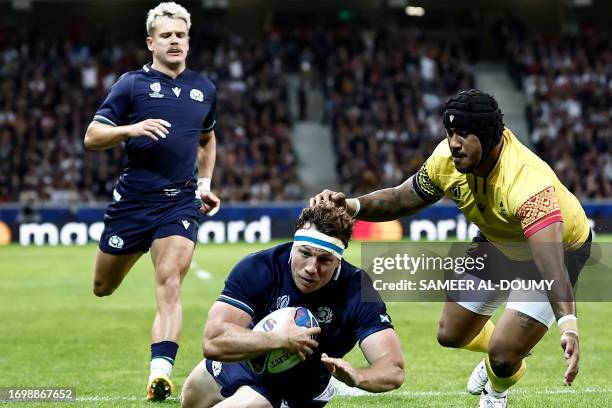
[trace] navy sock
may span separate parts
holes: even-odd
[[[151,359],[162,358],[168,361],[173,365],[178,351],[179,346],[177,343],[170,341],[164,341],[160,342],[151,344]]]

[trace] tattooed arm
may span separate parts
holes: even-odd
[[[378,190],[354,199],[347,199],[344,193],[325,190],[310,199],[310,205],[312,206],[324,201],[329,201],[340,207],[344,207],[349,214],[355,214],[358,205],[356,201],[358,199],[360,208],[356,217],[358,219],[369,221],[385,221],[394,220],[404,216],[408,216],[412,215],[438,200],[425,200],[416,192],[414,179],[418,175],[414,175],[398,186],[379,190]]]

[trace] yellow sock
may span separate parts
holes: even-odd
[[[488,320],[480,332],[466,345],[462,347],[464,349],[477,352],[488,352],[488,347],[489,341],[491,337],[495,327],[494,323],[490,320]]]
[[[512,376],[503,378],[496,376],[493,371],[491,367],[488,355],[485,360],[488,376],[491,383],[491,387],[498,392],[503,392],[518,382],[525,374],[527,366],[525,360],[523,359],[520,367]]]

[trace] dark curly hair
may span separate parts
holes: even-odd
[[[500,141],[504,129],[503,116],[497,102],[493,96],[476,89],[469,89],[471,90],[462,91],[448,100],[445,105],[443,121],[444,125],[447,129],[453,128],[475,134],[479,139],[483,150],[482,159],[486,158]]]
[[[314,226],[319,232],[338,239],[342,241],[346,248],[352,236],[354,221],[346,212],[343,208],[339,208],[329,203],[322,203],[311,207],[304,208],[301,213],[296,224],[295,231],[303,228],[308,224]]]

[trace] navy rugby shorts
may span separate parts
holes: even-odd
[[[170,201],[145,201],[115,196],[116,200],[108,206],[104,218],[105,226],[100,239],[99,247],[103,252],[114,255],[129,254],[139,252],[147,252],[155,239],[176,235],[185,237],[196,243],[200,217],[200,211],[196,205],[193,194],[185,194]]]
[[[323,407],[330,401],[334,394],[334,388],[331,383],[323,384],[314,396],[309,398],[302,398],[283,395],[283,391],[290,389],[291,385],[287,383],[286,379],[275,383],[261,375],[253,373],[248,367],[246,362],[223,363],[206,359],[205,363],[207,371],[211,374],[219,386],[221,387],[220,392],[223,397],[228,398],[234,394],[241,386],[246,386],[250,387],[268,400],[273,408],[289,407],[312,408]]]

